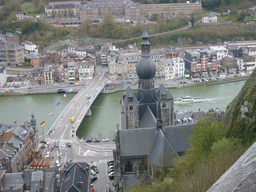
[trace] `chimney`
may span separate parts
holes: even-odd
[[[84,182],[77,182],[77,186],[81,188],[83,183]]]

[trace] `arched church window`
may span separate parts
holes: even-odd
[[[131,112],[133,110],[133,106],[130,106],[129,109]]]
[[[166,104],[164,102],[162,105],[162,108],[165,108],[166,106]]]

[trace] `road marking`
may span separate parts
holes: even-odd
[[[83,156],[93,156],[98,152],[96,152],[90,150],[86,150],[88,151],[84,152]]]

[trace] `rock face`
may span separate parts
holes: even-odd
[[[247,144],[255,142],[237,161],[234,165],[229,168],[207,192],[224,191],[234,191],[238,192],[245,191],[256,191],[256,131],[256,70],[254,70],[250,77],[241,90],[236,98],[231,102],[227,108],[226,113],[223,119],[224,126],[227,132],[228,136],[239,139],[244,143]]]
[[[249,144],[247,143],[252,143],[256,138],[256,70],[254,70],[250,77],[245,84],[237,96],[228,106],[226,110],[225,117],[224,115],[223,120],[224,126],[227,132],[227,136],[233,137],[238,139],[242,139],[243,142]]]

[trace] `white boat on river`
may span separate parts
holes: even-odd
[[[174,103],[177,104],[184,104],[188,103],[201,102],[203,101],[203,99],[199,97],[186,96],[184,97],[180,97],[174,100]]]

